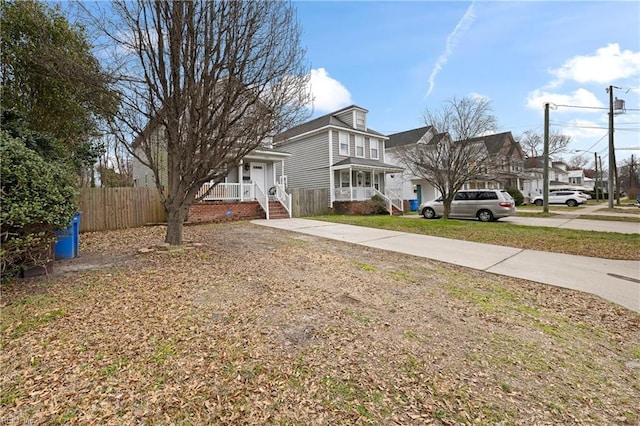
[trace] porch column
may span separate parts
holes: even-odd
[[[243,199],[243,192],[244,194],[243,187],[243,160],[241,160],[239,165],[237,169],[238,179],[239,184],[240,200],[242,203]]]
[[[353,193],[354,189],[353,184],[353,170],[351,166],[349,168],[349,179],[350,197],[350,201],[353,201]]]

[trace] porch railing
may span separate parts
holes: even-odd
[[[353,187],[349,188],[336,188],[334,191],[334,200],[339,201],[362,201],[369,200],[374,194],[375,188],[367,187]]]
[[[393,213],[393,204],[390,198],[388,197],[384,194],[374,189],[375,193],[375,195],[377,195],[384,199],[388,211],[391,216]]]
[[[255,198],[266,213],[266,219],[269,220],[269,204],[268,195],[267,195],[263,192],[261,188],[256,185],[254,185],[255,194]]]
[[[284,206],[288,213],[289,217],[292,217],[292,200],[291,195],[286,192],[285,187],[281,182],[280,184],[276,184],[275,196],[278,201]]]
[[[385,191],[385,195],[390,201],[392,206],[396,208],[398,210],[402,212],[403,212],[404,208],[404,206],[403,199],[394,192],[390,190],[386,189]]]
[[[255,200],[255,183],[219,183],[213,187],[209,193],[201,200],[206,201],[212,201],[216,200],[223,201],[231,200],[236,201]],[[212,187],[211,183],[204,183],[196,195],[196,198],[200,198],[204,194]]]

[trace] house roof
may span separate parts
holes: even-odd
[[[262,159],[273,160],[286,158],[291,156],[291,153],[276,149],[268,147],[258,147],[245,156],[246,159]]]
[[[502,147],[508,140],[515,141],[510,131],[506,132],[500,133],[495,134],[472,138],[464,142],[475,142],[484,141],[486,147],[489,153],[492,154],[499,152]],[[508,154],[511,155],[516,148],[517,144],[513,144],[510,149]]]
[[[349,168],[352,166],[357,166],[367,168],[377,169],[384,170],[390,172],[394,172],[401,173],[404,169],[395,165],[393,165],[370,159],[353,157],[349,157],[332,165],[334,169],[340,169]]]
[[[352,105],[339,110],[314,119],[287,130],[279,134],[274,137],[274,143],[283,143],[287,140],[297,136],[311,132],[330,126],[341,128],[352,131],[359,131],[338,118],[337,115],[349,109],[358,109],[368,113],[367,110],[356,105]],[[384,135],[368,127],[364,133],[372,134],[382,138],[386,138]]]
[[[389,135],[389,138],[385,145],[389,148],[417,143],[428,131],[435,129],[430,125],[422,127]]]

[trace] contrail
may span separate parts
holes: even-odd
[[[474,6],[475,0],[474,0],[468,8],[463,16],[457,24],[453,31],[447,36],[447,40],[445,50],[440,56],[429,77],[429,89],[425,96],[425,98],[429,96],[435,85],[435,79],[438,74],[452,53],[454,47],[464,32],[468,29],[475,19],[474,10]]]

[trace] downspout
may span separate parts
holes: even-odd
[[[329,130],[328,132],[329,142],[328,140],[329,146],[329,163],[328,167],[329,169],[329,207],[333,208],[334,203],[335,199],[335,181],[334,174],[335,172],[332,166],[333,164],[333,130]]]

